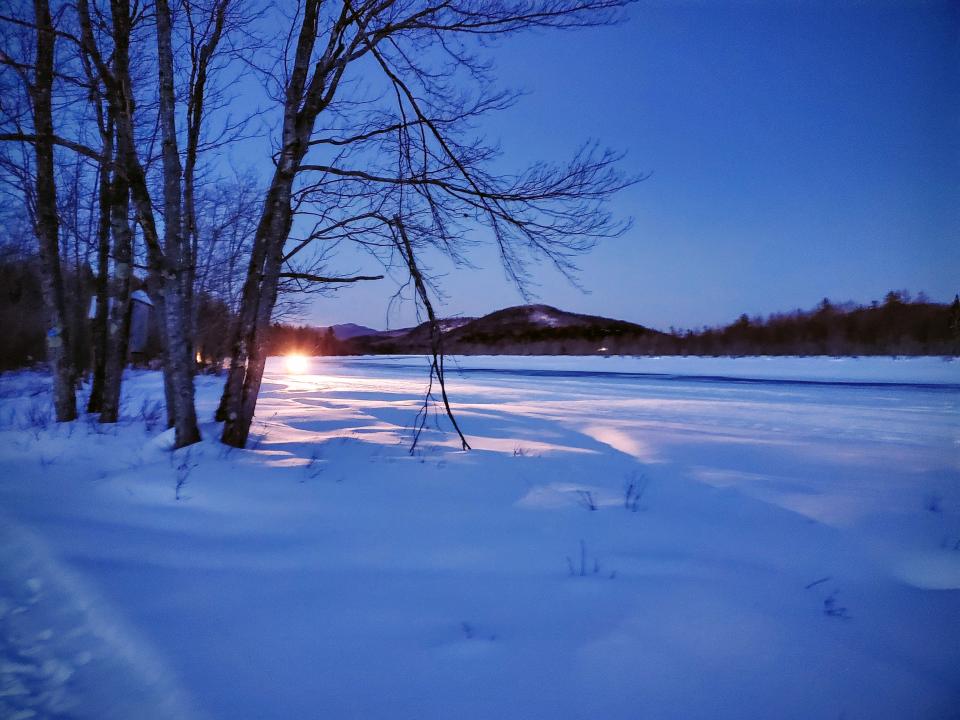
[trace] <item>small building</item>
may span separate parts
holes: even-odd
[[[143,359],[138,357],[147,351],[153,310],[153,303],[148,294],[142,290],[137,290],[131,293],[128,344],[128,354],[131,360]],[[96,298],[92,297],[88,317],[91,321],[96,315]],[[112,297],[109,302],[112,306]]]
[[[147,293],[142,290],[136,290],[131,295],[131,311],[128,347],[128,352],[132,355],[145,353],[147,347],[153,304]]]

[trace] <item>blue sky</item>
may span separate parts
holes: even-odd
[[[620,26],[585,31],[523,35],[493,49],[502,84],[528,92],[516,107],[489,120],[483,131],[502,140],[505,167],[519,168],[534,159],[566,159],[582,141],[592,139],[628,153],[623,169],[652,175],[615,199],[615,211],[634,218],[633,228],[621,238],[605,241],[580,263],[586,295],[545,266],[536,276],[538,300],[569,310],[617,317],[664,329],[725,323],[742,313],[759,314],[815,305],[821,298],[867,302],[896,287],[927,292],[933,299],[949,300],[960,287],[960,4],[949,2],[815,2],[772,0],[765,2],[640,2]],[[437,261],[432,269],[443,275],[444,315],[478,315],[521,302],[491,253],[481,251],[472,256],[480,270],[457,270]],[[388,300],[397,288],[386,281],[343,290],[337,297],[315,299],[303,319],[318,325],[351,321],[379,328],[413,323],[412,305],[406,303],[387,317]]]

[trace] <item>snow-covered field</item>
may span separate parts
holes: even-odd
[[[957,718],[960,711],[960,363],[939,360],[463,358],[450,374],[452,398],[475,450],[462,453],[443,423],[425,433],[416,455],[408,454],[411,427],[426,381],[423,358],[314,359],[308,374],[289,375],[278,358],[268,369],[250,449],[229,451],[216,442],[216,424],[204,425],[205,442],[171,454],[162,421],[160,376],[144,372],[129,374],[124,422],[105,429],[86,419],[60,427],[50,423],[45,378],[28,372],[0,376],[0,718],[385,718],[396,719],[729,718]],[[204,376],[197,381],[200,415],[211,417],[222,381]]]

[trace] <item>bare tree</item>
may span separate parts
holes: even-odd
[[[154,194],[147,176],[146,159],[135,134],[136,101],[129,60],[131,31],[142,10],[130,6],[129,0],[111,0],[109,18],[112,52],[108,57],[98,41],[93,20],[89,0],[77,0],[81,45],[103,86],[115,128],[117,177],[114,198],[114,235],[117,239],[121,216],[119,192],[128,190],[145,243],[150,282],[162,319],[164,342],[164,372],[169,420],[175,428],[177,447],[195,443],[200,437],[196,419],[193,380],[194,369],[193,314],[191,310],[196,263],[193,242],[195,235],[194,178],[201,141],[204,101],[210,67],[228,21],[228,11],[239,3],[221,0],[203,6],[208,23],[200,33],[199,48],[191,41],[186,154],[182,165],[177,120],[178,95],[175,84],[173,12],[167,0],[157,0],[154,9],[154,28],[157,65],[157,91],[163,208],[161,225],[154,213]],[[194,6],[185,3],[184,15],[191,28],[191,40],[196,41]],[[122,257],[124,267],[130,262]]]
[[[414,454],[420,436],[428,417],[432,388],[435,379],[439,384],[445,412],[457,433],[463,450],[471,449],[452,410],[446,390],[442,328],[433,307],[427,287],[427,282],[418,266],[410,239],[405,229],[402,218],[398,215],[393,218],[392,228],[396,231],[395,242],[409,272],[419,301],[427,312],[429,323],[431,356],[430,365],[430,383],[425,394],[424,404],[418,414],[413,440],[409,453]]]
[[[67,322],[71,339],[72,363],[78,373],[85,375],[90,366],[91,347],[86,315],[91,293],[93,278],[91,263],[96,244],[95,236],[98,219],[97,189],[99,165],[80,155],[61,152],[56,160],[58,215],[60,223],[60,248],[65,297],[67,301]]]
[[[76,17],[69,13],[69,7],[58,6],[55,13],[56,25],[51,28],[60,48],[55,60],[53,109],[61,132],[52,136],[52,144],[62,153],[54,156],[55,172],[60,175],[65,192],[59,194],[58,213],[61,241],[74,263],[69,274],[73,355],[75,368],[88,367],[85,312],[90,256],[96,254],[96,312],[93,323],[94,368],[88,411],[100,413],[101,422],[116,422],[119,408],[120,380],[126,357],[126,334],[131,278],[129,208],[124,176],[116,172],[113,114],[104,99],[103,89],[77,34]],[[0,15],[0,24],[8,34],[38,29],[38,21],[20,6],[10,6],[10,14]],[[29,129],[18,125],[8,105],[3,114],[7,130],[0,138],[7,141],[34,142]],[[10,158],[9,143],[5,143],[4,156]],[[110,280],[110,262],[114,264],[114,280]],[[36,199],[33,207],[46,206]],[[89,128],[95,128],[96,136],[92,138]]]
[[[110,24],[105,13],[96,8],[96,35],[89,22],[89,4],[80,2],[76,17],[70,16],[78,31],[68,35],[80,63],[87,88],[92,124],[97,130],[99,148],[95,151],[99,166],[99,214],[97,226],[97,301],[94,328],[96,347],[94,378],[88,409],[99,414],[100,423],[114,423],[119,419],[123,371],[126,365],[134,272],[134,233],[130,217],[131,197],[129,176],[125,167],[126,151],[132,143],[132,131],[121,137],[116,106],[112,100],[102,70],[108,68],[113,77],[125,77],[129,93],[125,101],[126,119],[134,118],[137,105],[133,93],[134,80],[130,75],[131,38],[138,20],[130,15],[122,3],[111,3]],[[102,46],[110,48],[104,54]]]
[[[283,115],[273,177],[266,192],[232,343],[231,366],[217,417],[225,421],[222,442],[242,448],[249,432],[266,359],[264,341],[282,279],[337,280],[297,270],[292,264],[299,253],[341,241],[358,242],[388,267],[405,267],[431,320],[437,322],[427,297],[428,278],[416,255],[431,249],[464,263],[470,238],[483,225],[497,246],[508,276],[524,289],[531,259],[544,256],[566,275],[573,275],[573,259],[596,239],[623,230],[603,209],[605,199],[631,181],[614,170],[617,155],[587,146],[564,166],[537,165],[515,176],[495,172],[497,152],[472,132],[473,122],[483,114],[509,106],[516,95],[494,89],[489,63],[476,55],[492,40],[530,28],[575,28],[612,23],[628,0],[457,0],[434,3],[427,0],[344,0],[335,4],[306,0],[294,17],[277,67],[269,74]],[[285,248],[296,218],[315,223],[289,250]],[[362,95],[360,77],[384,89],[379,99]],[[433,372],[442,385],[442,366],[434,355]]]
[[[148,287],[163,318],[164,376],[169,422],[177,428],[177,444],[184,445],[199,439],[193,400],[193,305],[197,243],[195,197],[200,154],[234,137],[245,123],[229,124],[212,140],[203,133],[208,101],[221,102],[211,78],[223,69],[222,39],[254,16],[243,14],[239,0],[163,0],[144,6],[125,0],[80,0],[57,7],[55,28],[46,2],[36,6],[35,18],[21,6],[0,10],[0,28],[21,38],[30,32],[46,40],[37,46],[37,61],[1,55],[4,82],[14,72],[28,91],[30,123],[22,109],[0,99],[0,139],[37,148],[41,162],[20,163],[13,180],[36,179],[26,197],[44,237],[50,236],[58,219],[47,171],[56,146],[73,152],[99,166],[98,203],[98,221],[89,226],[85,258],[95,245],[97,270],[95,336],[97,350],[90,406],[104,423],[117,420],[122,372],[126,362],[126,341],[135,254],[131,209],[145,246]],[[60,82],[62,107],[71,102],[88,109],[67,122],[67,110],[51,111],[54,79]],[[155,58],[158,71],[150,84],[142,74],[150,62],[131,69],[131,48],[138,56]],[[69,340],[64,325],[58,321],[49,334],[54,353]],[[59,39],[69,48],[65,63],[52,66],[53,41]],[[60,136],[43,125],[56,114],[69,131]],[[154,140],[159,135],[159,171],[154,167]],[[98,128],[99,143],[86,135],[90,126]],[[185,127],[177,128],[181,106],[186,116]],[[3,166],[17,152],[3,151]],[[157,126],[143,135],[139,130],[155,121]],[[177,86],[176,68],[185,69]],[[153,40],[153,50],[145,44],[148,34]],[[79,236],[73,233],[74,247],[79,248]]]
[[[100,168],[98,174],[98,220],[96,233],[97,263],[95,293],[96,307],[92,325],[93,361],[92,383],[87,408],[87,412],[96,413],[101,411],[106,372],[106,358],[108,350],[109,275],[111,223],[113,160],[114,143],[113,136],[113,124],[102,103],[97,101],[98,126],[102,139],[102,151]]]
[[[234,312],[238,307],[250,242],[257,225],[261,189],[258,176],[251,172],[244,172],[229,178],[219,178],[217,182],[208,184],[197,194],[196,205],[199,211],[195,229],[196,262],[194,293],[213,297],[223,302]]]
[[[504,171],[496,149],[477,135],[475,122],[487,113],[509,107],[517,95],[496,89],[484,52],[492,40],[532,28],[572,29],[614,22],[627,0],[303,0],[287,20],[289,31],[274,44],[275,64],[262,64],[262,54],[250,54],[245,61],[263,73],[279,114],[273,174],[263,186],[254,223],[248,207],[209,238],[226,237],[232,262],[239,248],[250,247],[246,275],[239,293],[226,292],[237,311],[230,344],[231,365],[217,417],[225,421],[222,440],[243,447],[253,418],[265,363],[265,337],[284,289],[327,289],[383,276],[379,274],[338,274],[326,269],[343,243],[361,246],[390,272],[401,268],[434,329],[432,377],[439,381],[447,414],[453,415],[444,389],[441,333],[429,294],[437,295],[426,260],[433,252],[467,264],[471,243],[489,238],[499,250],[507,275],[525,292],[531,262],[544,258],[572,278],[575,258],[596,240],[624,229],[603,208],[609,196],[631,181],[614,169],[619,156],[587,145],[566,164],[538,164],[514,174]],[[0,21],[37,35],[36,62],[24,62],[2,55],[3,64],[30,88],[30,123],[19,110],[0,106],[9,121],[0,139],[29,144],[35,159],[22,177],[33,176],[38,235],[57,237],[53,148],[76,153],[99,166],[98,219],[89,232],[98,267],[98,364],[102,364],[101,420],[115,420],[125,354],[123,339],[136,253],[133,228],[139,229],[150,290],[162,319],[166,405],[180,447],[199,439],[193,396],[197,295],[214,275],[203,238],[217,223],[199,219],[200,154],[243,131],[243,121],[227,126],[219,141],[203,136],[214,88],[221,46],[242,21],[241,0],[157,0],[143,7],[126,0],[77,0],[60,8],[55,29],[46,3],[35,2],[35,18],[0,15]],[[71,137],[54,133],[50,100],[54,78],[87,94],[94,123],[74,122]],[[149,41],[137,53],[156,60],[157,78],[148,84],[131,69],[131,44]],[[53,41],[58,38],[75,52],[70,75],[52,66]],[[59,347],[66,335],[54,317],[50,342]],[[56,287],[63,284],[51,275],[51,306],[57,314]],[[157,123],[152,134],[137,131],[146,118]],[[99,141],[91,143],[82,129],[96,126]],[[235,228],[250,225],[251,239]],[[111,262],[114,278],[104,282]]]
[[[53,93],[57,34],[47,0],[33,0],[33,18],[18,29],[26,27],[34,31],[33,58],[12,58],[5,49],[0,49],[0,64],[17,75],[22,84],[29,109],[29,117],[25,118],[17,111],[10,112],[8,99],[4,114],[5,123],[12,123],[14,131],[9,139],[30,143],[33,151],[35,180],[32,213],[39,247],[43,297],[47,317],[46,350],[53,377],[53,393],[56,419],[61,422],[76,419],[75,375],[66,312],[66,306],[59,245],[60,227],[57,209],[57,195],[54,152],[56,140],[53,118]],[[24,127],[20,120],[27,120],[31,127]]]
[[[193,307],[193,299],[196,286],[198,242],[197,199],[197,168],[206,110],[212,99],[212,92],[208,85],[209,77],[218,47],[230,20],[229,12],[238,4],[229,0],[212,0],[212,4],[183,2],[183,11],[188,31],[187,46],[189,53],[189,79],[187,84],[186,131],[186,148],[183,175],[183,199],[181,236],[183,260],[185,271],[183,282],[188,314],[191,319],[191,332],[195,332],[196,313]],[[166,0],[161,0],[162,4],[166,6]]]

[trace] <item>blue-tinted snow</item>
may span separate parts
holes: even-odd
[[[475,450],[463,454],[449,433],[429,426],[417,455],[408,455],[409,430],[427,382],[423,358],[313,359],[309,373],[290,377],[278,360],[269,365],[250,450],[228,451],[216,442],[216,424],[204,425],[205,442],[171,454],[168,434],[146,427],[141,411],[163,395],[158,374],[130,373],[123,422],[105,429],[88,420],[43,427],[44,377],[25,373],[0,377],[0,714],[5,717],[169,718],[941,718],[960,708],[960,396],[954,364],[938,360],[461,358],[450,362],[451,395]],[[211,416],[221,381],[198,377],[200,415]],[[623,507],[628,483],[643,489],[639,502]]]

